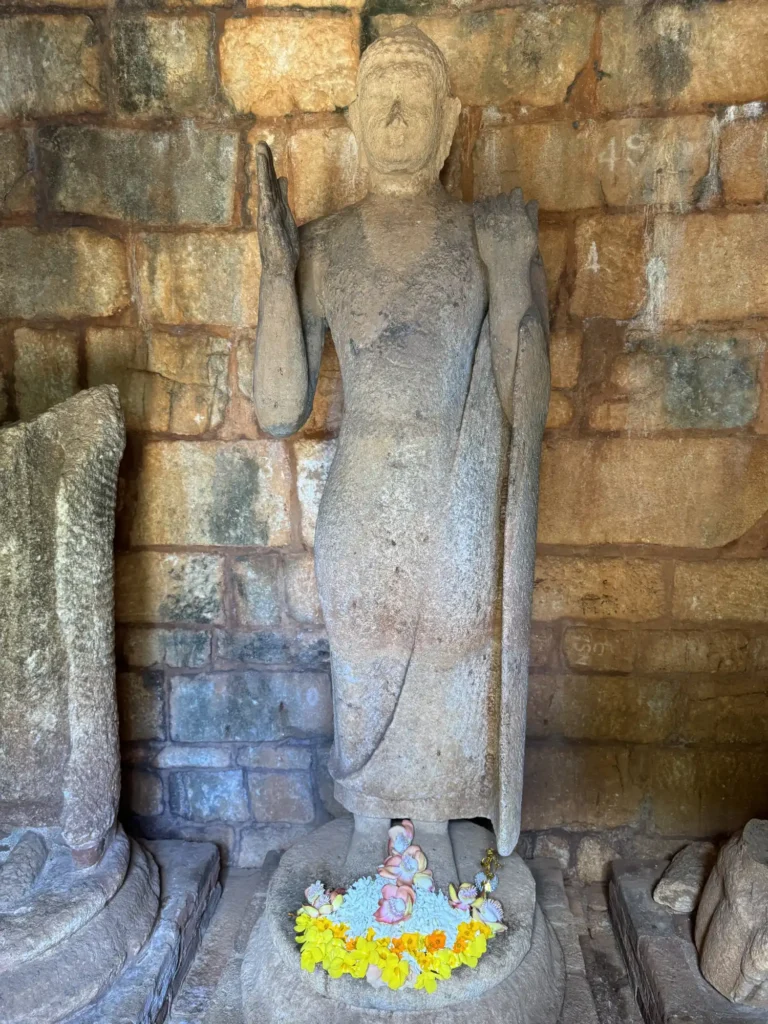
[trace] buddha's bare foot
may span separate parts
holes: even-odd
[[[348,882],[360,877],[375,875],[378,868],[386,859],[388,834],[391,823],[391,819],[355,815],[354,830],[345,862],[344,871]]]
[[[432,870],[434,883],[438,889],[447,890],[450,883],[458,884],[463,880],[459,879],[447,821],[439,822],[414,821],[415,838],[414,843],[419,846],[427,857],[428,868]]]

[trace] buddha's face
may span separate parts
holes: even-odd
[[[416,174],[433,161],[440,146],[444,119],[443,110],[446,99],[440,92],[428,67],[416,61],[403,61],[381,68],[363,80],[358,98],[359,116],[359,131],[367,159],[371,167],[380,174]]]

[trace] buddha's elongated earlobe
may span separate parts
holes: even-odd
[[[435,155],[436,159],[436,176],[440,173],[449,153],[457,129],[461,108],[461,101],[456,97],[449,96],[445,99],[443,107],[439,144]]]
[[[367,172],[368,168],[368,163],[363,142],[361,128],[360,119],[359,100],[356,98],[348,107],[346,113],[346,118],[357,144],[358,158],[358,164],[361,170]]]

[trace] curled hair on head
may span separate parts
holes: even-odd
[[[446,60],[441,51],[429,37],[415,26],[405,26],[378,38],[362,53],[358,73],[358,91],[365,77],[382,65],[389,65],[395,61],[410,61],[417,62],[427,67],[434,79],[437,87],[445,96],[450,94],[449,72]]]

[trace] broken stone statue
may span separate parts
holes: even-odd
[[[120,781],[113,642],[113,551],[115,488],[124,442],[123,420],[115,387],[100,387],[78,395],[30,422],[0,429],[0,1021],[4,1024],[51,1024],[55,1021],[81,1022],[89,1004],[100,999],[142,949],[152,951],[151,937],[164,919],[158,918],[161,883],[155,859],[144,847],[127,837],[116,821]],[[144,969],[165,965],[149,955]]]
[[[711,985],[732,1001],[756,1007],[768,1007],[768,821],[752,819],[723,846],[702,893],[696,917],[695,936],[702,972]]]
[[[675,855],[654,889],[653,898],[655,902],[677,914],[691,914],[696,908],[705,884],[717,857],[717,848],[714,843],[703,841],[688,844]]]
[[[330,642],[336,739],[330,768],[338,800],[354,817],[332,822],[286,854],[272,881],[264,916],[252,935],[242,973],[246,1021],[379,1021],[408,1012],[413,1023],[466,1021],[555,1022],[563,999],[563,955],[537,902],[532,874],[514,852],[520,828],[529,633],[541,444],[549,397],[548,318],[535,205],[525,205],[520,190],[470,205],[451,198],[438,181],[461,112],[441,50],[411,26],[380,38],[363,53],[350,119],[371,188],[363,201],[297,229],[267,145],[258,146],[259,230],[262,259],[254,386],[256,414],[262,428],[278,438],[297,432],[311,411],[326,329],[333,335],[342,371],[345,407],[338,444],[320,505],[315,544],[316,576]],[[413,842],[411,860],[441,889],[472,880],[489,845],[506,858],[496,890],[510,928],[495,937],[477,968],[461,967],[433,993],[416,985],[368,985],[347,973],[300,972],[292,920],[309,882],[343,885],[376,872],[389,847],[388,871],[406,883],[379,914],[409,914],[419,881],[403,873],[409,853],[396,845],[404,833]],[[489,818],[496,837],[468,819]],[[393,819],[407,819],[400,834],[389,835]]]

